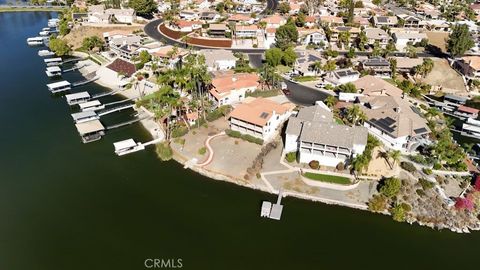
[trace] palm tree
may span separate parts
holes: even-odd
[[[319,75],[317,74],[322,71],[322,65],[321,61],[315,61],[311,66],[315,72],[315,75]]]
[[[389,151],[388,153],[389,159],[390,157],[393,161],[391,167],[392,170],[393,168],[395,164],[395,163],[399,161],[401,156],[401,152],[398,150],[392,150],[394,151]]]
[[[417,53],[416,49],[413,45],[409,44],[408,46],[407,44],[406,50],[405,48],[407,57],[411,58],[415,58],[417,57]]]
[[[322,70],[326,72],[330,72],[335,70],[337,66],[336,65],[336,61],[334,60],[330,60],[326,62],[324,66],[323,64]]]
[[[436,116],[440,115],[440,111],[437,108],[433,107],[429,107],[427,110],[426,114],[425,114],[427,118],[427,119],[431,119],[436,117]]]
[[[397,70],[397,60],[398,59],[392,58],[390,59],[389,59],[392,77],[392,79],[394,79],[395,81]]]
[[[330,108],[334,107],[338,101],[336,97],[334,96],[328,96],[324,101],[326,105]]]
[[[348,108],[346,114],[346,118],[351,124],[355,125],[363,123],[367,118],[365,114],[358,105],[353,105],[353,106]]]
[[[344,31],[342,33],[341,31],[338,35],[337,45],[343,49],[344,47],[349,45],[350,37],[350,32]]]

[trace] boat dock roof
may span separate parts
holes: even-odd
[[[76,122],[83,119],[92,117],[96,117],[97,115],[95,111],[83,111],[85,112],[80,112],[71,114],[72,117],[75,122]]]
[[[44,59],[44,62],[47,63],[58,62],[62,62],[62,58],[58,57],[56,58],[50,58]]]
[[[115,142],[114,145],[115,151],[119,151],[125,149],[126,149],[137,146],[137,145],[133,139],[122,140],[124,141]]]
[[[85,91],[86,92],[82,92],[71,94],[65,95],[66,98],[69,103],[74,100],[81,99],[86,99],[90,98],[90,94],[89,93]]]
[[[66,86],[70,87],[72,85],[67,81],[60,81],[58,82],[47,84],[47,86],[49,89],[53,89],[61,87],[68,87]]]
[[[80,104],[79,105],[81,110],[91,107],[93,107],[102,105],[99,100],[94,100],[92,101],[91,101]]]
[[[104,131],[105,129],[101,122],[98,120],[93,120],[91,121],[80,123],[75,124],[76,127],[80,135],[84,135],[92,133],[95,133],[100,131]]]
[[[60,67],[56,66],[49,66],[51,67],[47,67],[46,70],[49,72],[61,72],[61,71]]]

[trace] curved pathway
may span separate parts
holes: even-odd
[[[215,135],[208,137],[205,143],[205,145],[208,150],[209,155],[207,159],[202,163],[198,164],[195,165],[201,167],[208,165],[213,159],[214,153],[214,152],[211,146],[210,145],[210,141],[215,138],[221,136],[225,135],[227,134],[223,131]]]

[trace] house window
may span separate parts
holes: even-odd
[[[277,115],[276,119],[279,120],[279,115]]]

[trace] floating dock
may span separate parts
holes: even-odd
[[[116,142],[113,144],[115,149],[115,153],[119,156],[120,156],[135,152],[146,149],[144,145],[140,143],[136,143],[133,139],[128,139],[122,141]]]
[[[283,193],[281,189],[278,195],[277,202],[273,204],[272,203],[267,201],[263,201],[262,204],[260,216],[263,217],[267,217],[271,219],[280,220],[283,210],[283,205],[281,205],[281,200],[283,196]]]

